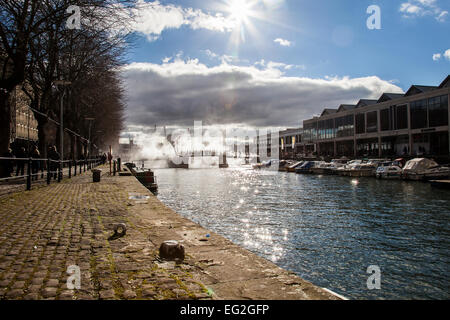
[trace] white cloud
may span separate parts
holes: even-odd
[[[427,16],[434,16],[435,19],[440,22],[444,22],[448,16],[448,12],[439,7],[436,0],[409,0],[401,4],[399,10],[403,15],[403,17],[407,18]]]
[[[273,41],[275,42],[282,46],[290,47],[293,44],[288,40],[287,40],[280,38],[278,38]]]
[[[178,58],[171,62],[163,64],[143,63],[133,63],[125,67],[122,72],[127,89],[127,125],[150,126],[154,124],[179,126],[192,125],[194,120],[201,120],[207,124],[242,124],[261,127],[278,126],[299,126],[302,120],[321,112],[324,106],[335,107],[343,103],[355,103],[361,98],[377,98],[384,92],[403,92],[398,86],[374,76],[359,78],[341,77],[325,78],[289,77],[284,74],[287,64],[261,61],[257,66],[237,66],[224,63],[210,68],[195,59],[182,60]]]
[[[450,49],[447,49],[443,54],[439,53],[433,54],[433,56],[432,57],[434,61],[438,61],[439,60],[443,57],[448,60],[450,61]]]
[[[450,60],[450,49],[448,49],[448,51],[447,49],[443,55],[447,60]]]
[[[124,19],[130,19],[130,24],[129,28],[133,31],[143,34],[151,41],[158,39],[165,30],[172,29],[178,29],[183,26],[187,26],[195,30],[200,29],[205,29],[220,32],[231,32],[237,25],[236,20],[224,17],[221,13],[214,14],[206,13],[199,9],[185,8],[170,4],[162,4],[158,1],[146,2],[143,0],[138,0],[133,8],[120,7],[123,11],[123,15]]]
[[[432,57],[434,61],[436,61],[440,60],[441,56],[441,54],[440,53],[436,53],[435,55],[434,53]]]
[[[287,70],[296,69],[300,69],[304,70],[307,68],[303,65],[296,65],[288,64],[280,62],[269,61],[267,62],[263,59],[254,63],[254,66],[261,67],[269,69],[282,69]]]

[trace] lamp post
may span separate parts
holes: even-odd
[[[95,119],[95,118],[86,117],[85,120],[89,121],[89,125],[88,142],[88,154],[90,158],[91,155],[91,131],[92,121],[96,120]]]
[[[63,160],[64,156],[64,134],[63,117],[63,113],[64,107],[63,109],[63,104],[65,93],[64,87],[72,84],[71,83],[70,81],[61,80],[57,80],[53,83],[57,86],[61,86],[63,87],[62,92],[62,94],[60,102],[60,156],[60,169],[62,173],[62,164],[61,160]]]
[[[63,159],[64,143],[64,132],[63,117],[63,113],[64,109],[63,107],[65,92],[64,88],[62,90],[62,94],[60,102],[60,148],[61,156]],[[54,81],[54,85],[65,87],[71,85],[70,81],[61,80],[58,80]]]

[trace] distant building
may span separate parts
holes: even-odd
[[[279,132],[279,136],[280,142],[279,141],[280,150],[279,154],[281,159],[294,159],[299,155],[302,138],[303,128],[290,128]]]
[[[24,145],[30,142],[38,142],[38,123],[34,116],[32,111],[29,106],[29,99],[20,87],[18,85],[14,91],[12,95],[12,116],[11,137],[11,141],[18,145]]]
[[[141,151],[141,150],[140,146],[135,144],[133,139],[129,138],[129,143],[119,143],[119,148],[118,153],[122,159],[133,160],[138,160],[136,159],[131,159],[132,157]]]

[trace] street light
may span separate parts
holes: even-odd
[[[64,158],[64,137],[63,116],[63,104],[65,92],[63,88],[60,103],[60,151],[61,157],[60,155],[60,160],[63,160]],[[57,86],[61,86],[63,87],[68,86],[72,84],[70,81],[62,80],[55,80],[53,83]],[[62,173],[62,162],[60,161],[60,169]]]
[[[90,158],[91,155],[91,129],[92,121],[96,120],[94,119],[96,118],[85,117],[85,120],[89,121],[89,126],[88,143],[88,154]]]

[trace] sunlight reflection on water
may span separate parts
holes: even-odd
[[[158,198],[176,211],[201,225],[226,237],[234,242],[320,286],[329,288],[350,298],[449,298],[450,285],[448,267],[450,252],[450,193],[440,190],[432,190],[428,184],[397,181],[382,181],[370,178],[353,179],[348,177],[299,175],[287,173],[272,174],[251,170],[248,166],[223,170],[215,169],[206,170],[160,169],[156,170],[159,186]],[[374,264],[380,266],[382,271],[382,290],[369,291],[366,287],[367,276],[366,268]]]

